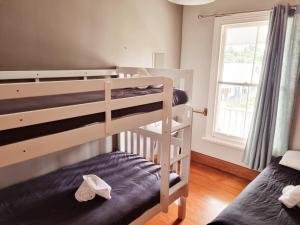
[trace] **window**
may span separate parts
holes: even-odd
[[[215,23],[214,44],[212,63],[211,69],[212,71],[210,87],[210,102],[209,111],[210,111],[208,123],[208,136],[212,139],[218,139],[229,144],[237,144],[243,148],[248,135],[253,114],[257,92],[257,88],[260,78],[268,28],[268,23],[269,13],[265,12],[258,13],[243,14],[218,18]]]

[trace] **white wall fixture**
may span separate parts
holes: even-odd
[[[153,68],[165,68],[165,53],[161,52],[157,52],[153,53],[153,62],[152,64]]]
[[[214,2],[215,1],[217,0],[168,0],[168,1],[176,4],[185,5],[202,5]]]

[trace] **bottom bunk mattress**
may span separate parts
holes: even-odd
[[[277,158],[253,181],[246,187],[235,201],[229,206],[211,223],[208,225],[300,225],[300,208],[296,207],[290,209],[281,204],[278,199],[281,195],[283,188],[288,185],[300,185],[300,171],[295,170],[281,165],[279,163],[280,158]]]
[[[147,210],[159,203],[160,199],[160,166],[147,161],[141,157],[136,155],[120,152],[113,152],[97,156],[97,157],[63,168],[51,173],[7,188],[0,191],[0,225],[59,225],[63,224],[90,225],[117,225],[128,224],[140,216]],[[78,203],[74,197],[75,192],[82,182],[82,176],[88,174],[94,174],[100,177],[108,183],[112,188],[110,201],[97,196],[92,201]],[[170,173],[170,186],[176,185],[181,179],[174,173]]]

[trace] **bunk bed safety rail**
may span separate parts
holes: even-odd
[[[167,77],[173,80],[173,86],[178,89],[185,91],[187,94],[189,99],[189,103],[193,102],[192,101],[193,74],[193,70],[183,69],[164,69],[150,68],[128,67],[117,67],[117,73],[122,77],[130,77],[136,74],[138,74],[146,76],[162,76]]]
[[[149,77],[147,78],[115,79],[83,80],[79,81],[59,81],[49,82],[27,83],[20,83],[0,84],[0,100],[5,100],[41,96],[65,94],[93,91],[105,91],[105,101],[100,101],[96,102],[72,105],[22,112],[0,115],[0,130],[4,130],[32,125],[44,122],[48,122],[86,115],[96,113],[106,112],[106,115],[110,115],[109,111],[140,105],[141,101],[144,104],[163,101],[163,92],[155,94],[116,99],[110,99],[112,89],[116,89],[125,88],[137,85],[154,84],[164,83],[164,78],[161,77],[157,79]],[[119,129],[112,122],[111,126],[112,132],[116,132]],[[107,118],[108,123],[112,118]]]
[[[119,136],[120,150],[121,151],[129,153],[136,154],[152,162],[157,163],[159,162],[161,150],[161,135],[150,133],[145,132],[143,129],[138,128],[130,131],[121,132]]]

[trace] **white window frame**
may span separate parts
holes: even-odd
[[[227,25],[233,25],[241,23],[250,23],[255,22],[268,21],[270,16],[270,11],[259,11],[261,12],[242,13],[221,17],[216,17],[214,25],[214,32],[213,43],[211,64],[209,89],[208,108],[208,116],[206,130],[206,135],[203,139],[210,142],[233,148],[240,150],[244,150],[245,146],[245,142],[241,139],[234,137],[222,135],[215,134],[214,130],[217,111],[217,84],[221,70],[220,65],[220,60],[222,56],[220,53],[221,48],[224,44],[222,38],[222,26]]]

